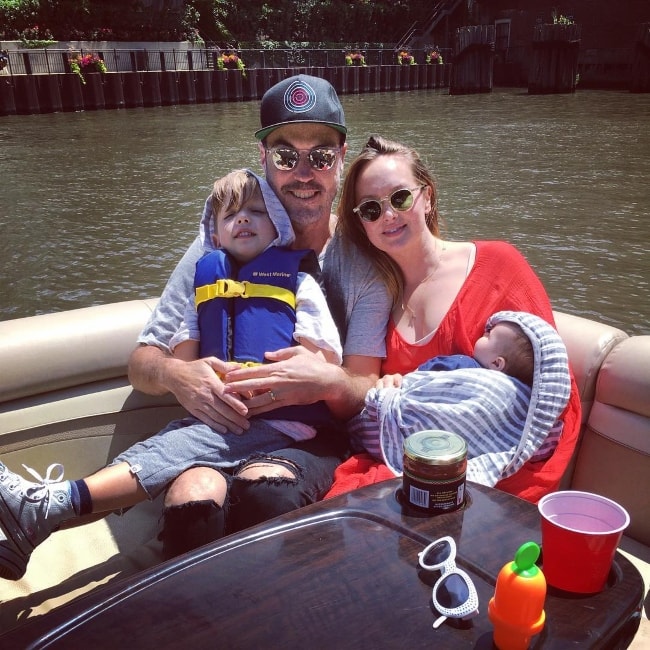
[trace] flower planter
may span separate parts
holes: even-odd
[[[237,70],[244,73],[245,69],[245,65],[239,56],[234,53],[226,53],[228,54],[223,54],[217,57],[216,61],[217,69],[222,70]]]
[[[365,56],[358,52],[353,52],[345,55],[345,65],[351,67],[365,67],[366,65]]]

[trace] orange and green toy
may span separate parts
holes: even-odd
[[[488,616],[494,627],[493,641],[498,650],[526,650],[530,646],[531,637],[539,633],[544,626],[545,620],[544,604],[546,593],[546,580],[541,570],[535,565],[540,553],[540,547],[534,542],[525,542],[516,552],[514,561],[503,566],[497,578],[495,593],[488,606]]]

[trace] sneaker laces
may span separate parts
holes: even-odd
[[[50,501],[51,490],[48,486],[62,482],[64,474],[64,465],[55,462],[48,467],[45,477],[41,477],[37,471],[22,463],[24,468],[38,483],[30,485],[22,491],[24,496],[33,502],[45,500],[46,506],[44,515],[46,519],[49,512],[51,500]],[[57,472],[57,476],[52,476],[52,472]]]

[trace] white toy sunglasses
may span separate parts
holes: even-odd
[[[448,618],[453,618],[466,620],[478,615],[478,596],[475,586],[467,573],[457,567],[455,562],[456,552],[456,544],[452,537],[446,536],[433,542],[418,554],[419,564],[422,569],[429,571],[439,570],[442,574],[433,587],[432,598],[435,608],[441,615],[433,624],[433,628],[437,628]]]

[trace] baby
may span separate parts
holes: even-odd
[[[419,366],[418,370],[444,371],[462,368],[484,368],[503,372],[529,386],[533,384],[534,362],[533,344],[519,325],[505,320],[491,325],[487,325],[483,335],[476,341],[472,357],[464,355],[437,356]]]
[[[515,472],[531,458],[540,459],[551,454],[562,431],[553,427],[568,402],[571,383],[566,348],[554,328],[539,317],[523,312],[497,312],[488,319],[484,333],[476,342],[472,357],[461,355],[435,357],[407,375],[385,376],[367,393],[364,410],[347,424],[354,449],[367,452],[377,460],[384,461],[396,475],[402,472],[403,440],[411,434],[428,429],[440,429],[454,432],[463,437],[468,445],[468,479],[491,485]]]

